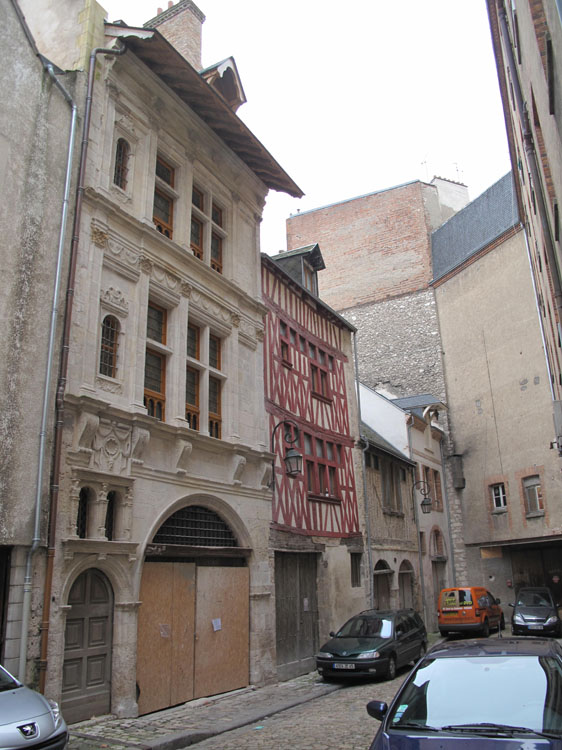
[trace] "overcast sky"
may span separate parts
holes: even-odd
[[[301,200],[271,191],[268,197],[262,225],[262,251],[272,254],[285,248],[285,219],[290,215],[418,179],[429,181],[436,175],[467,184],[471,200],[510,170],[502,109],[484,0],[285,0],[196,0],[204,15],[202,57],[204,68],[229,56],[234,56],[248,101],[237,113],[305,194]],[[100,0],[110,21],[121,19],[130,25],[141,25],[169,3],[165,0]]]

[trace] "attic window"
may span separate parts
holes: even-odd
[[[306,289],[315,294],[316,285],[315,284],[315,273],[309,264],[303,261],[303,284]]]

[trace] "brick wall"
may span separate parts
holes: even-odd
[[[156,28],[197,71],[201,71],[201,53],[202,27],[205,17],[191,0],[181,0],[175,5],[171,4],[167,9],[146,24],[149,28]]]
[[[294,215],[287,220],[287,249],[291,250],[313,242],[318,242],[327,268],[319,274],[320,297],[329,305],[338,310],[379,301],[406,294],[426,287],[431,278],[428,220],[424,198],[424,189],[436,193],[436,188],[419,182],[409,184],[364,196],[301,214]]]

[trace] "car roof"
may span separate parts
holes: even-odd
[[[410,608],[404,609],[389,609],[379,610],[373,609],[369,610],[365,610],[354,616],[362,616],[366,615],[373,616],[394,616],[398,614],[406,614],[410,615],[415,614],[415,610]]]
[[[496,637],[485,639],[471,639],[463,641],[450,642],[437,644],[427,653],[426,658],[436,658],[490,656],[504,656],[508,655],[523,656],[558,656],[562,658],[562,648],[555,640],[530,637],[522,638],[502,638]]]
[[[544,592],[546,592],[551,593],[550,589],[545,586],[541,586],[543,587],[522,587],[518,589],[518,594],[522,591]]]

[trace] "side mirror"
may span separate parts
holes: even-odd
[[[386,702],[376,701],[372,700],[366,706],[368,714],[373,718],[382,721],[388,710],[388,705]]]
[[[508,606],[511,607],[515,607],[515,604],[513,603],[509,603]]]
[[[335,633],[334,631],[330,631],[329,634],[329,636],[333,638],[334,636],[335,638]]]
[[[495,602],[497,605],[501,604],[501,601],[498,597],[495,601]]]

